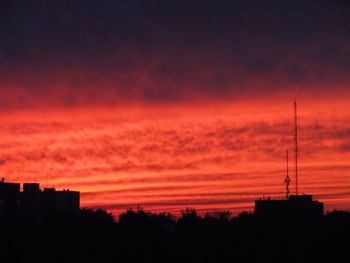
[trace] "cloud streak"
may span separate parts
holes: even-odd
[[[329,200],[330,207],[347,207],[347,193],[343,187],[349,184],[350,126],[349,106],[350,86],[349,4],[344,1],[288,1],[228,0],[149,1],[139,0],[117,1],[79,0],[26,1],[18,0],[0,4],[0,149],[0,172],[10,181],[37,181],[46,186],[73,188],[82,191],[82,206],[101,206],[110,208],[116,213],[130,205],[145,204],[155,211],[178,211],[187,206],[195,206],[200,209],[250,209],[254,198],[269,194],[279,197],[283,191],[284,151],[293,147],[290,101],[296,97],[302,106],[300,113],[300,141],[301,187],[325,201]]]
[[[155,209],[164,209],[166,204],[157,201],[167,199],[168,209],[178,211],[182,204],[209,208],[222,207],[241,207],[240,201],[250,208],[253,200],[263,195],[282,196],[284,191],[282,182],[284,175],[284,152],[286,148],[293,149],[292,123],[287,121],[289,117],[272,113],[274,117],[259,115],[247,118],[240,118],[250,107],[245,106],[239,110],[231,109],[218,117],[216,110],[208,111],[188,109],[185,115],[162,112],[144,107],[142,117],[130,110],[128,118],[116,109],[105,109],[103,114],[92,114],[89,109],[82,109],[70,120],[65,113],[45,112],[51,118],[43,118],[33,113],[25,113],[26,121],[5,115],[3,125],[0,129],[1,160],[0,171],[10,181],[36,181],[48,186],[77,189],[82,192],[82,206],[100,205],[114,207],[115,214],[127,205],[144,204]],[[340,112],[337,118],[321,120],[310,111],[300,116],[300,130],[301,186],[306,191],[326,200],[340,200],[347,195],[343,185],[350,184],[348,158],[350,153],[346,148],[349,137],[348,117]],[[208,201],[209,197],[222,201]],[[344,205],[344,201],[338,201]]]

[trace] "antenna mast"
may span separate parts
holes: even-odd
[[[298,134],[297,117],[297,104],[295,99],[294,101],[294,142],[295,150],[294,148],[295,166],[295,190],[297,196],[298,194]]]
[[[290,191],[289,189],[289,186],[291,181],[289,175],[289,164],[288,166],[289,161],[288,150],[286,152],[286,176],[284,182],[286,186],[286,198],[288,201],[289,197]]]

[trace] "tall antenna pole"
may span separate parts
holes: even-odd
[[[294,141],[295,147],[294,151],[295,151],[294,155],[295,159],[295,187],[296,195],[298,195],[298,134],[297,117],[297,104],[295,99],[294,101]]]
[[[286,152],[286,176],[284,182],[286,186],[286,198],[288,201],[290,192],[289,187],[290,183],[289,170],[289,162],[288,149]]]

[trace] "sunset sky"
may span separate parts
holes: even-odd
[[[82,0],[21,1],[15,0],[0,4],[0,176],[11,182],[38,182],[43,186],[81,191],[81,207],[104,208],[116,215],[129,207],[141,205],[148,211],[176,213],[189,206],[204,211],[215,209],[230,210],[235,214],[242,210],[252,210],[255,199],[265,196],[284,198],[285,152],[289,148],[293,159],[293,99],[298,101],[300,159],[299,192],[315,195],[316,199],[325,202],[326,210],[350,208],[350,2],[345,0],[276,1],[242,0],[122,0],[118,1]]]

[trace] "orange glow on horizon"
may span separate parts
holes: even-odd
[[[280,197],[284,195],[283,179],[285,171],[284,155],[286,148],[293,150],[292,121],[292,101],[283,100],[275,101],[262,99],[258,101],[211,101],[195,104],[186,103],[121,105],[114,107],[102,107],[58,108],[50,110],[17,110],[1,112],[2,124],[0,128],[0,173],[7,181],[24,182],[39,182],[42,187],[51,186],[82,191],[82,207],[103,207],[117,214],[131,206],[142,205],[146,210],[177,212],[187,207],[194,207],[200,210],[229,209],[236,213],[241,210],[251,210],[255,199],[263,196]],[[325,203],[328,210],[336,208],[348,209],[350,200],[348,190],[350,186],[350,121],[346,100],[321,99],[317,102],[308,98],[299,100],[300,132],[300,191],[313,195]]]

